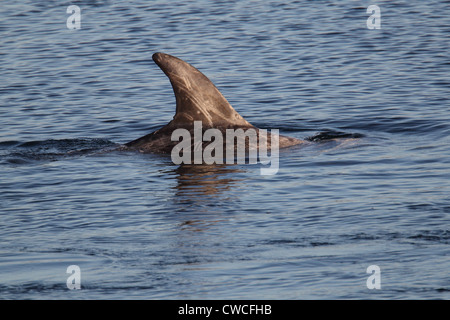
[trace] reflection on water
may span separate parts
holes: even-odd
[[[177,191],[176,195],[184,198],[184,201],[201,201],[202,197],[206,195],[218,195],[230,189],[237,183],[243,180],[243,178],[237,178],[235,174],[246,172],[243,170],[238,168],[234,165],[228,165],[224,164],[220,165],[209,165],[204,164],[200,165],[181,165],[177,168],[175,170],[177,181],[176,189]],[[189,200],[185,199],[186,195]]]
[[[212,165],[201,164],[197,165],[180,165],[171,171],[172,175],[176,181],[176,185],[172,188],[173,194],[171,195],[173,214],[169,215],[176,220],[176,224],[181,231],[186,232],[203,232],[223,221],[228,219],[228,215],[224,215],[224,211],[234,209],[230,212],[233,216],[236,208],[235,204],[239,204],[239,198],[238,193],[246,179],[245,174],[247,171],[244,166],[222,164],[220,165]]]

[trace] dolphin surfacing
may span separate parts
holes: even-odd
[[[220,130],[223,134],[228,129],[254,129],[259,134],[259,129],[255,127],[247,121],[234,109],[211,81],[202,73],[191,65],[180,59],[170,55],[162,53],[155,53],[152,57],[154,61],[168,77],[172,85],[176,100],[176,112],[172,120],[165,126],[149,134],[125,144],[127,148],[146,153],[156,152],[157,153],[171,153],[172,150],[180,141],[172,141],[171,137],[174,130],[182,128],[192,132],[194,129],[194,122],[201,121],[203,131],[212,128]],[[304,143],[304,141],[295,138],[279,135],[279,149]],[[204,149],[210,142],[203,142]]]

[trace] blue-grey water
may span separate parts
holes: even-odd
[[[142,1],[21,1],[0,2],[0,298],[7,299],[450,299],[450,98],[450,3],[446,1]],[[308,145],[280,152],[279,172],[272,176],[260,175],[260,165],[177,166],[166,156],[114,150],[117,146],[147,134],[171,121],[176,105],[170,82],[150,58],[153,52],[166,52],[189,62],[206,74],[241,115],[259,128],[278,129],[283,134],[311,141]],[[71,30],[66,25],[68,5],[77,4],[81,10],[81,29]],[[367,29],[367,7],[373,3],[381,9],[381,29]],[[69,265],[79,265],[81,290],[68,290]],[[381,285],[380,289],[368,289],[367,281],[372,275]],[[373,275],[365,271],[373,264],[381,271]]]

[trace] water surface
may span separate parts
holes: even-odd
[[[197,1],[79,1],[82,18],[80,31],[66,28],[68,1],[22,1],[0,5],[0,298],[13,299],[449,299],[450,186],[449,70],[450,24],[447,1]],[[279,172],[272,176],[260,176],[260,165],[175,166],[167,156],[114,151],[116,147],[159,128],[171,120],[176,106],[169,80],[151,60],[152,53],[161,51],[180,57],[206,73],[240,114],[257,127],[280,130],[281,134],[311,141],[307,146],[281,151]],[[372,3],[381,8],[381,30],[367,30],[367,8]],[[81,290],[68,290],[66,267],[76,264],[81,268]],[[366,268],[377,264],[381,271],[381,289],[368,289]]]

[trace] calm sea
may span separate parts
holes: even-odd
[[[67,27],[69,1],[21,1],[0,3],[0,299],[450,299],[450,54],[450,5],[448,1],[159,1],[77,1],[81,14],[80,29],[72,30]],[[168,156],[114,151],[115,147],[151,132],[171,120],[176,106],[170,82],[150,58],[154,52],[166,52],[189,62],[210,78],[241,115],[259,128],[278,129],[283,134],[311,141],[309,145],[280,152],[279,172],[273,176],[260,175],[260,165],[176,166]],[[380,29],[368,29],[368,5],[380,7]],[[81,290],[68,290],[67,279],[80,274]],[[70,265],[77,265],[81,273],[66,273]],[[377,266],[373,273],[367,273],[368,266]]]

